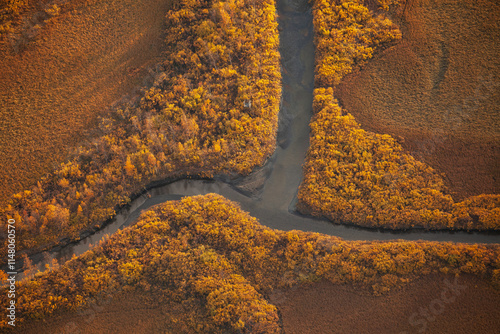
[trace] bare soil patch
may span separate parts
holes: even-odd
[[[0,41],[0,187],[0,205],[4,205],[12,194],[27,188],[67,156],[67,150],[81,141],[83,131],[96,125],[97,116],[116,101],[144,84],[149,68],[160,62],[163,48],[164,17],[171,1],[159,0],[146,1],[76,0],[64,5],[61,13],[42,27],[37,36],[24,45],[19,52],[15,52],[10,40],[4,36]],[[27,17],[37,14],[28,12]]]
[[[399,138],[403,146],[414,155],[446,175],[447,185],[456,200],[484,193],[497,193],[500,189],[500,115],[498,108],[500,101],[500,43],[500,3],[492,0],[442,0],[409,0],[401,17],[393,19],[402,27],[403,39],[394,46],[385,50],[361,68],[346,77],[334,93],[341,103],[365,129],[379,133],[387,133]]]
[[[452,302],[444,303],[441,299],[446,286],[445,278],[454,285],[454,277],[441,275],[433,275],[418,280],[401,289],[379,297],[359,292],[354,289],[325,282],[316,283],[308,287],[286,292],[280,307],[285,333],[323,333],[418,333],[422,330],[427,333],[496,333],[500,327],[500,293],[484,281],[472,276],[460,276],[457,280],[460,292]],[[448,291],[444,294],[445,299],[452,299],[452,293]],[[427,310],[427,315],[420,315],[421,310]]]

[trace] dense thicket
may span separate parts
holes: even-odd
[[[8,22],[8,20],[19,14],[20,12],[28,6],[30,1],[28,0],[4,0],[0,5],[0,23],[2,26]],[[2,32],[1,29],[0,32]]]
[[[19,250],[50,246],[62,238],[77,238],[79,232],[103,222],[114,215],[116,206],[127,203],[130,195],[153,180],[189,175],[212,176],[216,173],[248,173],[254,167],[263,163],[274,151],[280,98],[280,80],[277,25],[273,0],[261,0],[195,1],[185,0],[177,2],[167,14],[166,58],[153,86],[145,92],[138,105],[115,110],[100,123],[100,134],[89,145],[79,148],[72,158],[43,179],[31,189],[15,195],[11,204],[0,212],[2,225],[10,218],[15,219],[20,237],[17,241]]]
[[[158,302],[182,305],[186,312],[175,322],[182,322],[188,332],[212,333],[230,332],[257,333],[274,333],[280,330],[277,308],[264,297],[274,289],[325,279],[337,284],[349,283],[369,288],[376,294],[383,293],[418,276],[438,272],[457,275],[466,273],[489,279],[500,288],[500,247],[496,245],[468,245],[447,243],[394,241],[390,242],[354,242],[320,234],[297,231],[277,231],[264,227],[233,203],[218,195],[210,194],[183,199],[177,202],[167,202],[144,213],[137,224],[116,233],[105,242],[57,269],[36,275],[33,279],[17,286],[19,322],[37,318],[43,318],[62,310],[73,310],[91,303],[97,298],[120,291],[147,291],[156,295]],[[3,306],[8,300],[6,291],[0,294]],[[2,325],[7,325],[3,316]]]
[[[487,230],[500,228],[500,195],[480,195],[456,204],[447,193],[442,178],[431,168],[405,153],[398,142],[388,135],[379,135],[363,130],[351,115],[342,110],[333,96],[333,87],[337,85],[343,76],[351,71],[353,66],[371,57],[376,46],[400,38],[400,32],[385,15],[385,11],[398,1],[378,1],[380,11],[369,10],[364,0],[339,1],[331,0],[317,0],[313,7],[316,53],[316,72],[313,110],[315,114],[311,123],[310,146],[304,167],[304,180],[299,189],[299,211],[317,216],[326,217],[334,221],[372,227],[399,229],[422,227],[430,229],[474,229]]]

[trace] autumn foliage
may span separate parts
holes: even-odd
[[[274,151],[281,90],[281,76],[279,67],[278,36],[274,0],[248,1],[239,0],[223,1],[185,1],[176,2],[166,16],[166,58],[152,87],[146,90],[139,103],[116,109],[100,122],[98,133],[91,142],[78,148],[69,160],[41,180],[33,188],[15,195],[10,205],[0,211],[2,225],[9,217],[16,220],[20,235],[18,249],[43,249],[55,244],[63,238],[77,239],[80,231],[98,226],[114,215],[116,208],[129,202],[129,196],[140,191],[149,183],[156,180],[194,175],[209,177],[219,173],[245,174],[264,162]]]
[[[498,245],[470,245],[446,243],[397,241],[389,242],[355,242],[315,233],[295,231],[283,232],[264,227],[233,203],[218,195],[210,194],[205,196],[188,197],[176,202],[166,202],[144,213],[137,224],[118,232],[92,250],[51,271],[37,274],[33,280],[23,282],[17,287],[19,312],[22,321],[43,318],[60,311],[75,310],[91,303],[96,299],[121,291],[153,292],[161,304],[175,303],[185,308],[185,312],[177,321],[183,322],[187,332],[218,333],[226,331],[236,333],[280,333],[279,319],[276,307],[266,298],[273,290],[323,279],[339,284],[354,284],[380,294],[422,275],[438,272],[456,275],[466,273],[491,280],[493,284],[500,286],[500,249]],[[7,300],[7,293],[0,293],[3,306]]]
[[[372,57],[375,48],[381,44],[401,38],[401,31],[383,14],[376,14],[369,10],[363,0],[338,1],[334,0],[314,0],[313,9],[316,55],[316,72],[315,83],[316,87],[336,86],[344,76],[352,70],[353,66]],[[389,1],[380,1],[381,6],[388,9]]]
[[[299,209],[317,216],[324,216],[336,222],[351,223],[362,226],[401,229],[416,227],[422,227],[433,229],[459,228],[464,229],[495,229],[499,228],[500,200],[498,195],[484,195],[472,197],[460,203],[455,203],[450,195],[446,195],[443,180],[433,169],[404,152],[400,145],[390,135],[380,135],[363,130],[350,114],[343,114],[332,94],[332,89],[316,88],[314,99],[314,109],[316,113],[311,124],[310,147],[304,167],[306,173],[299,191],[300,198]]]
[[[301,212],[327,218],[336,222],[372,227],[399,229],[418,227],[430,229],[466,229],[491,230],[500,228],[500,195],[480,195],[456,204],[446,192],[443,180],[433,169],[404,152],[401,146],[391,136],[376,134],[363,130],[351,115],[342,110],[333,95],[333,87],[337,85],[343,76],[351,71],[353,66],[371,57],[376,46],[401,38],[399,31],[384,14],[395,2],[379,2],[380,11],[371,11],[364,5],[364,1],[325,1],[314,1],[313,11],[315,28],[316,60],[316,71],[313,109],[315,114],[311,123],[310,146],[304,167],[304,181],[300,187],[298,208]]]

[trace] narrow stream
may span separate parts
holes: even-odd
[[[260,223],[271,228],[283,230],[298,230],[314,232],[337,236],[347,240],[388,240],[395,239],[462,242],[467,243],[498,243],[500,238],[497,234],[457,232],[444,231],[436,232],[427,232],[420,230],[401,232],[380,231],[333,224],[327,221],[303,216],[294,213],[297,190],[302,178],[302,166],[309,144],[309,124],[312,113],[312,105],[314,73],[314,55],[312,11],[305,0],[278,0],[278,7],[283,80],[283,95],[278,138],[278,147],[274,155],[264,167],[258,169],[251,175],[230,184],[222,180],[206,181],[187,179],[152,188],[132,202],[128,209],[123,209],[110,224],[100,231],[74,244],[55,249],[51,252],[34,255],[31,260],[42,270],[46,262],[52,258],[57,258],[59,263],[63,263],[74,255],[79,255],[86,251],[105,237],[124,227],[135,223],[141,212],[157,204],[172,200],[177,200],[185,196],[202,195],[210,193],[217,193],[240,204],[241,208],[260,220]]]

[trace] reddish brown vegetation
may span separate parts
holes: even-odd
[[[284,332],[288,334],[321,334],[394,333],[474,333],[495,334],[500,326],[500,293],[489,286],[484,280],[468,276],[459,276],[431,275],[420,279],[400,289],[383,296],[373,296],[364,294],[350,287],[345,287],[325,282],[317,283],[297,289],[284,291],[278,307],[282,315]],[[450,292],[449,286],[459,287]],[[443,292],[447,303],[441,299]],[[452,284],[447,285],[446,280]]]

